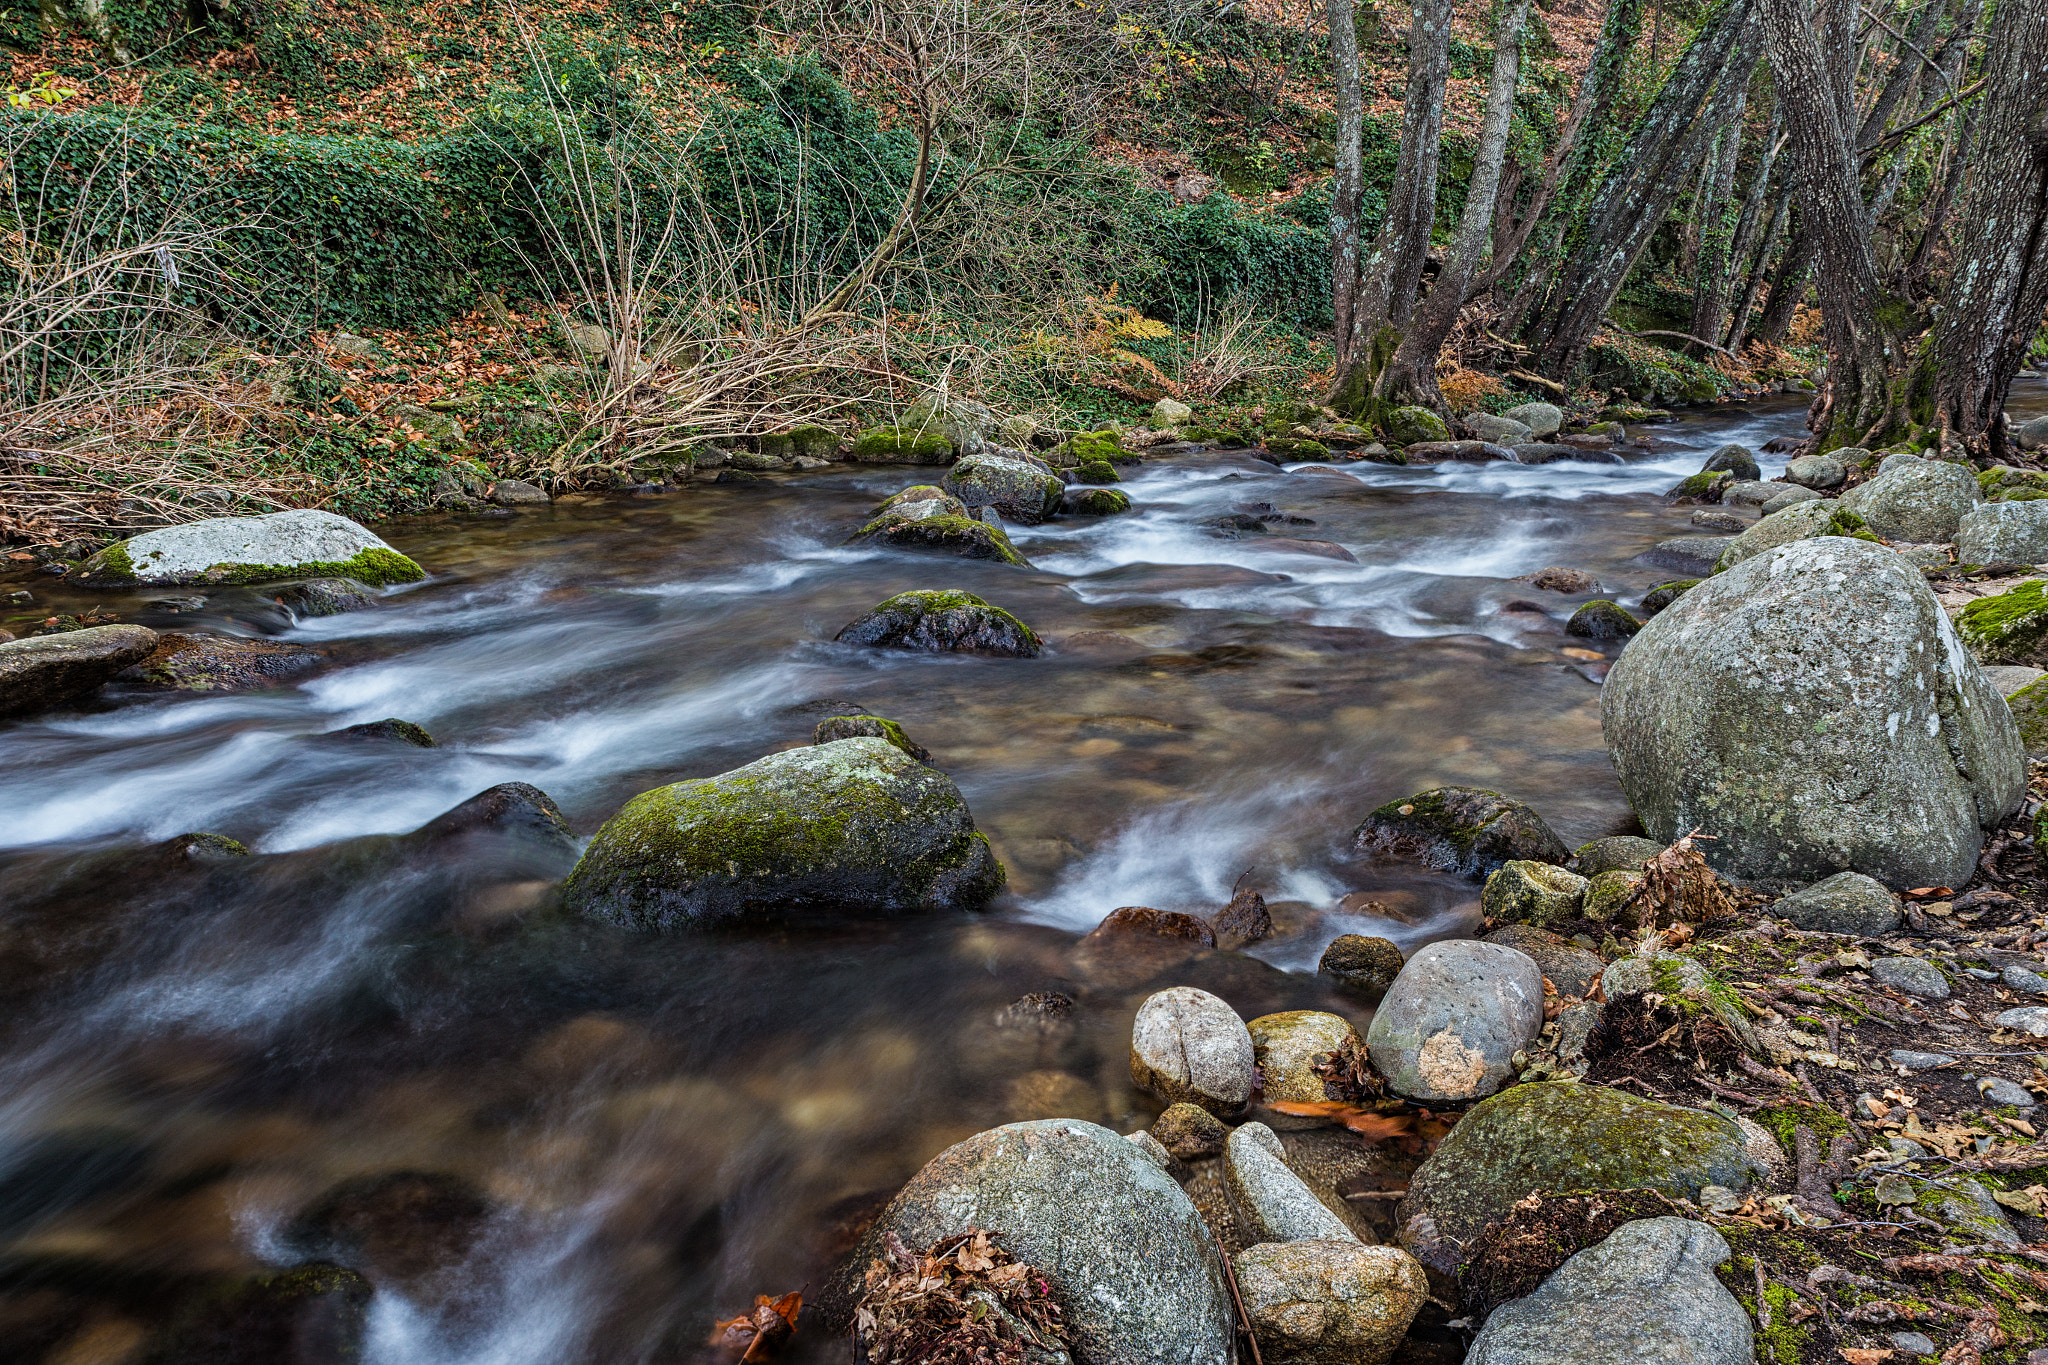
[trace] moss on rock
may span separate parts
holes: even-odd
[[[2006,593],[1976,599],[1965,606],[1954,621],[1965,646],[1983,663],[2042,666],[2040,660],[2048,657],[2048,597],[2043,597],[2048,581],[2033,579]]]
[[[852,457],[856,462],[941,465],[950,463],[956,454],[955,445],[942,433],[935,430],[890,425],[862,431],[853,441]]]
[[[948,552],[964,558],[990,560],[1019,567],[1031,567],[1028,561],[1016,550],[1003,529],[969,516],[946,514],[918,517],[889,512],[875,518],[849,537],[847,544],[867,543],[887,545],[896,548]]]
[[[960,652],[1012,657],[1034,657],[1043,651],[1042,641],[1027,625],[1010,613],[970,593],[957,590],[917,590],[892,596],[841,630],[835,639],[847,643],[935,652]]]
[[[672,784],[637,795],[602,827],[563,886],[565,905],[578,914],[633,928],[664,929],[828,913],[863,917],[982,905],[1002,887],[1005,876],[952,781],[883,738],[856,737],[779,753],[720,776]]]
[[[1481,879],[1514,858],[1562,865],[1570,851],[1535,811],[1523,803],[1482,788],[1443,787],[1389,802],[1371,812],[1353,833],[1360,847],[1388,856],[1413,857],[1434,868]]]
[[[1103,488],[1089,488],[1080,490],[1070,490],[1063,505],[1063,511],[1085,515],[1114,515],[1130,511],[1132,504],[1128,495],[1119,490]]]
[[[1430,442],[1442,442],[1450,439],[1449,429],[1441,417],[1426,407],[1407,406],[1395,408],[1386,413],[1381,425],[1387,439],[1392,443],[1403,446]]]

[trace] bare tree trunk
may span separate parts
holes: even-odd
[[[1964,220],[1973,225],[1935,330],[1936,376],[1931,424],[1941,430],[1944,447],[1952,441],[1995,462],[2005,454],[2001,415],[2007,393],[2048,308],[2048,131],[2048,0],[2000,0],[1986,51],[1986,81],[1979,132],[1971,157],[1974,178]]]
[[[1406,331],[1377,388],[1384,404],[1422,403],[1441,412],[1447,407],[1435,378],[1437,358],[1467,298],[1467,290],[1487,253],[1512,122],[1520,69],[1520,44],[1531,0],[1498,0],[1494,16],[1494,61],[1473,173],[1457,234],[1415,321]]]
[[[1769,274],[1772,257],[1789,219],[1791,199],[1788,193],[1781,197],[1754,262],[1726,338],[1725,344],[1731,352],[1740,356],[1748,339],[1747,332],[1749,322]]]
[[[1803,219],[1771,280],[1769,296],[1756,333],[1758,339],[1773,345],[1783,342],[1789,333],[1798,305],[1804,297],[1816,252],[1813,238],[1805,231]]]
[[[1378,378],[1415,309],[1435,211],[1444,97],[1447,80],[1452,0],[1414,0],[1409,41],[1409,75],[1399,159],[1383,219],[1371,251],[1360,264],[1355,295],[1330,398],[1331,405],[1350,416],[1368,412]]]
[[[1728,0],[1699,31],[1677,62],[1668,80],[1590,201],[1589,210],[1573,233],[1574,245],[1564,264],[1551,276],[1521,335],[1536,355],[1536,370],[1564,381],[1576,371],[1589,344],[1634,265],[1702,157],[1714,132],[1727,124],[1734,101],[1742,95],[1758,58],[1759,38],[1751,0]]]
[[[1327,0],[1326,10],[1336,91],[1337,127],[1332,216],[1333,337],[1338,371],[1344,370],[1350,361],[1352,320],[1355,315],[1360,281],[1360,217],[1362,209],[1362,150],[1363,112],[1362,77],[1353,0]]]
[[[1693,311],[1688,329],[1693,336],[1718,342],[1726,318],[1732,262],[1739,259],[1733,254],[1737,212],[1733,203],[1734,183],[1744,131],[1746,96],[1736,101],[1732,120],[1721,135],[1722,146],[1700,219],[1700,246]],[[1759,158],[1768,174],[1769,143]]]
[[[1898,310],[1879,287],[1856,153],[1850,142],[1848,84],[1854,72],[1844,73],[1843,32],[1853,35],[1853,18],[1844,25],[1839,12],[1854,5],[1847,0],[1832,0],[1819,34],[1803,0],[1763,0],[1762,15],[1777,91],[1794,134],[1791,153],[1802,212],[1802,231],[1812,243],[1819,268],[1817,280],[1829,356],[1828,377],[1807,418],[1816,451],[1871,443],[1897,424],[1900,396],[1894,385],[1903,368],[1905,337]]]

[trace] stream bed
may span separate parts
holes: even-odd
[[[1,626],[98,603],[150,627],[273,636],[328,656],[300,682],[234,695],[122,693],[0,729],[0,1338],[21,1361],[136,1361],[203,1285],[331,1254],[374,1283],[365,1365],[564,1365],[693,1360],[714,1319],[825,1277],[849,1223],[951,1142],[1014,1118],[1088,1117],[1128,1132],[1157,1112],[1128,1082],[1130,1015],[1157,984],[1203,985],[1247,1016],[1299,1007],[1369,1016],[1317,980],[1315,961],[1337,933],[1378,933],[1412,949],[1477,925],[1476,884],[1356,853],[1348,835],[1375,804],[1438,784],[1487,786],[1531,802],[1571,844],[1633,827],[1599,735],[1600,663],[1564,654],[1572,599],[1509,580],[1551,564],[1587,570],[1624,606],[1673,575],[1636,557],[1691,526],[1658,497],[1720,444],[1802,434],[1803,399],[1682,416],[1623,462],[1279,470],[1244,452],[1208,452],[1125,470],[1133,513],[1011,529],[1033,569],[841,546],[875,502],[940,471],[851,466],[649,497],[577,497],[518,514],[421,519],[377,528],[431,575],[365,611],[291,624],[256,611],[148,607],[166,591],[100,595],[17,575],[37,600]],[[1009,889],[985,912],[741,934],[646,936],[556,918],[547,897],[568,866],[559,849],[463,832],[407,836],[492,785],[520,781],[548,792],[583,839],[633,794],[807,742],[818,719],[854,709],[892,717],[955,779],[1010,872]],[[1052,647],[1033,661],[882,652],[833,643],[838,628],[896,591],[962,587],[1022,616]],[[1077,937],[1124,904],[1213,913],[1240,887],[1265,895],[1279,932],[1244,955],[1211,954],[1165,981],[1076,949]],[[1216,534],[1201,523],[1260,504],[1305,521],[1277,533],[1342,544],[1356,564]],[[1079,1003],[1058,1026],[1008,1028],[998,1016],[1018,996],[1054,990]],[[332,735],[389,716],[425,726],[438,748]],[[259,858],[222,859],[160,842],[200,830],[242,841]],[[788,1359],[843,1359],[844,1344],[802,1333]],[[2013,410],[2048,407],[2031,379]]]

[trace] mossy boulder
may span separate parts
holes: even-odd
[[[1591,878],[1581,905],[1582,918],[1602,923],[1621,923],[1627,928],[1625,911],[1645,880],[1643,872],[1617,869],[1599,873]]]
[[[1533,809],[1517,800],[1483,789],[1444,786],[1385,804],[1371,812],[1352,834],[1359,847],[1385,856],[1410,857],[1436,869],[1481,879],[1514,858],[1561,865],[1570,854],[1563,842]]]
[[[930,484],[919,484],[904,489],[888,497],[869,514],[870,520],[891,513],[909,517],[921,517],[945,515],[964,517],[969,515],[968,508],[962,501],[938,486]]]
[[[1382,428],[1389,442],[1403,446],[1422,443],[1447,441],[1451,438],[1448,426],[1441,417],[1426,407],[1409,406],[1396,408],[1387,413],[1382,423]]]
[[[1642,628],[1642,622],[1615,602],[1597,599],[1585,603],[1576,609],[1566,625],[1566,633],[1576,637],[1603,641],[1622,640],[1632,637]]]
[[[1330,447],[1315,439],[1290,437],[1270,437],[1263,443],[1269,452],[1287,459],[1297,461],[1321,460],[1329,457]]]
[[[1753,481],[1761,479],[1761,472],[1753,453],[1746,447],[1738,443],[1729,443],[1722,446],[1703,464],[1701,472],[1717,472],[1726,471],[1732,474],[1735,481]]]
[[[1030,567],[1029,563],[1014,547],[1003,528],[965,515],[944,514],[916,516],[889,512],[863,525],[846,543],[884,545],[893,548],[932,551],[952,554],[962,558],[989,560],[1020,567]]]
[[[934,652],[962,652],[1007,657],[1035,657],[1043,651],[1042,642],[1032,629],[1010,613],[974,595],[956,590],[917,590],[892,596],[841,630],[835,638],[843,643]]]
[[[1624,835],[1607,837],[1589,842],[1574,850],[1572,864],[1582,877],[1594,878],[1611,871],[1639,872],[1644,862],[1662,852],[1665,846],[1641,837]]]
[[[1587,879],[1554,864],[1513,859],[1488,876],[1482,892],[1482,908],[1489,919],[1510,924],[1544,924],[1578,917],[1588,886]]]
[[[1665,494],[1665,502],[1676,505],[1695,503],[1720,503],[1727,489],[1738,481],[1732,472],[1724,470],[1708,470],[1687,477]]]
[[[866,430],[855,436],[852,448],[852,459],[857,462],[927,465],[944,465],[952,462],[957,452],[954,443],[940,431],[910,426],[887,425]]]
[[[1097,460],[1078,466],[1073,470],[1074,482],[1085,485],[1102,486],[1121,482],[1121,477],[1117,472],[1115,466],[1106,461]]]
[[[160,636],[147,628],[133,625],[106,625],[20,640],[0,641],[0,717],[30,714],[92,692],[123,670],[147,658],[159,647]]]
[[[1470,1109],[1416,1174],[1400,1211],[1404,1223],[1417,1216],[1430,1217],[1439,1236],[1470,1247],[1489,1223],[1505,1217],[1512,1206],[1530,1194],[1589,1189],[1649,1189],[1674,1198],[1696,1200],[1703,1186],[1718,1185],[1739,1191],[1749,1186],[1755,1174],[1740,1125],[1720,1114],[1665,1104],[1604,1087],[1566,1082],[1534,1082],[1515,1086]]]
[[[1120,432],[1111,427],[1095,431],[1076,433],[1051,452],[1055,463],[1063,467],[1076,467],[1100,461],[1114,465],[1137,464],[1142,458],[1135,452],[1124,449]]]
[[[981,905],[1000,890],[1006,877],[953,781],[882,738],[856,737],[774,754],[732,772],[657,788],[634,797],[600,829],[563,886],[564,904],[575,913],[632,928],[662,930],[813,915],[878,916]]]
[[[1119,490],[1104,488],[1081,488],[1068,490],[1063,502],[1063,512],[1082,515],[1115,515],[1131,511],[1132,503],[1128,495]]]
[[[1037,525],[1058,513],[1065,488],[1064,483],[1037,460],[1021,456],[985,454],[963,457],[948,471],[942,485],[971,511],[992,507],[1006,519],[1028,525]]]
[[[2023,746],[2030,757],[2048,756],[2048,677],[2009,693],[2006,699],[2014,717]]]
[[[1233,448],[1248,446],[1250,442],[1244,432],[1236,428],[1219,426],[1188,426],[1181,429],[1180,436],[1189,442]]]
[[[945,437],[962,457],[984,453],[991,448],[990,437],[1000,431],[1001,421],[988,406],[975,400],[956,397],[942,392],[934,392],[924,396],[903,413],[899,425],[902,429],[937,433]]]
[[[882,739],[919,762],[928,763],[931,757],[929,751],[909,739],[899,724],[886,718],[869,715],[844,715],[829,717],[819,722],[814,731],[813,743],[821,745],[851,738],[866,737]]]
[[[87,559],[76,573],[78,580],[97,584],[148,585],[253,583],[314,576],[348,578],[373,587],[424,579],[422,567],[355,522],[323,510],[298,509],[261,516],[217,518],[158,529],[109,546]]]
[[[1835,500],[1819,499],[1797,503],[1766,516],[1728,543],[1716,561],[1713,573],[1718,574],[1770,550],[1797,541],[1825,537],[1844,537],[1873,542],[1877,540],[1859,515]]]
[[[1696,828],[1717,837],[1702,846],[1707,862],[1730,876],[1798,886],[1849,868],[1896,886],[1961,885],[1973,875],[1984,838],[2024,797],[2025,762],[2010,710],[1962,648],[1922,574],[1887,548],[1829,535],[1782,545],[1718,575],[1651,620],[1622,653],[1602,688],[1602,728],[1620,784],[1649,837],[1668,843]]]
[[[1955,628],[1967,649],[1981,663],[2044,667],[2048,656],[2048,597],[2043,597],[2048,581],[2033,579],[2006,593],[1978,598],[1966,605],[1955,619]]]

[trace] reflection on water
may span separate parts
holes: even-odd
[[[775,484],[709,486],[666,498],[570,500],[538,513],[387,528],[434,576],[367,611],[288,628],[330,663],[294,687],[227,696],[120,695],[0,730],[0,904],[6,905],[0,1073],[0,1329],[25,1359],[134,1357],[194,1292],[218,1278],[330,1254],[370,1276],[372,1365],[532,1365],[690,1359],[713,1317],[821,1278],[837,1223],[955,1139],[1007,1119],[1072,1114],[1133,1128],[1153,1112],[1127,1081],[1127,1028],[1155,967],[1076,954],[1075,935],[1124,903],[1210,912],[1242,885],[1267,896],[1281,933],[1254,952],[1157,965],[1160,977],[1216,990],[1246,1015],[1313,1006],[1366,1015],[1317,983],[1314,960],[1337,932],[1380,932],[1411,948],[1476,922],[1472,884],[1355,856],[1347,832],[1373,804],[1431,784],[1472,782],[1531,799],[1573,843],[1627,818],[1598,737],[1598,690],[1561,651],[1572,600],[1506,580],[1552,563],[1587,569],[1625,603],[1668,576],[1634,557],[1688,522],[1654,498],[1722,442],[1798,432],[1791,401],[1655,430],[1661,448],[1630,463],[1279,470],[1238,452],[1132,470],[1133,515],[1015,530],[1033,570],[840,547],[872,503],[930,471],[836,468]],[[635,792],[807,741],[816,719],[853,704],[897,718],[957,781],[1012,872],[1011,889],[987,914],[761,935],[649,940],[555,919],[547,897],[575,850],[496,831],[406,836],[488,786],[522,781],[550,794],[582,837]],[[833,644],[837,628],[892,592],[940,585],[976,591],[1029,620],[1054,646],[1038,661],[880,654]],[[112,605],[145,624],[253,633],[276,623],[231,594],[188,616],[159,612],[138,594]],[[1262,503],[1296,519],[1277,535],[1344,546],[1356,563],[1201,525]],[[1046,989],[1080,1002],[1068,1024],[1021,1030],[993,1022],[1004,1003]],[[437,749],[333,736],[341,727],[396,715],[426,726]],[[243,840],[257,855],[223,860],[154,844],[200,829]],[[96,600],[37,579],[35,616]],[[352,1232],[314,1237],[323,1207]],[[839,1355],[800,1338],[804,1360]]]

